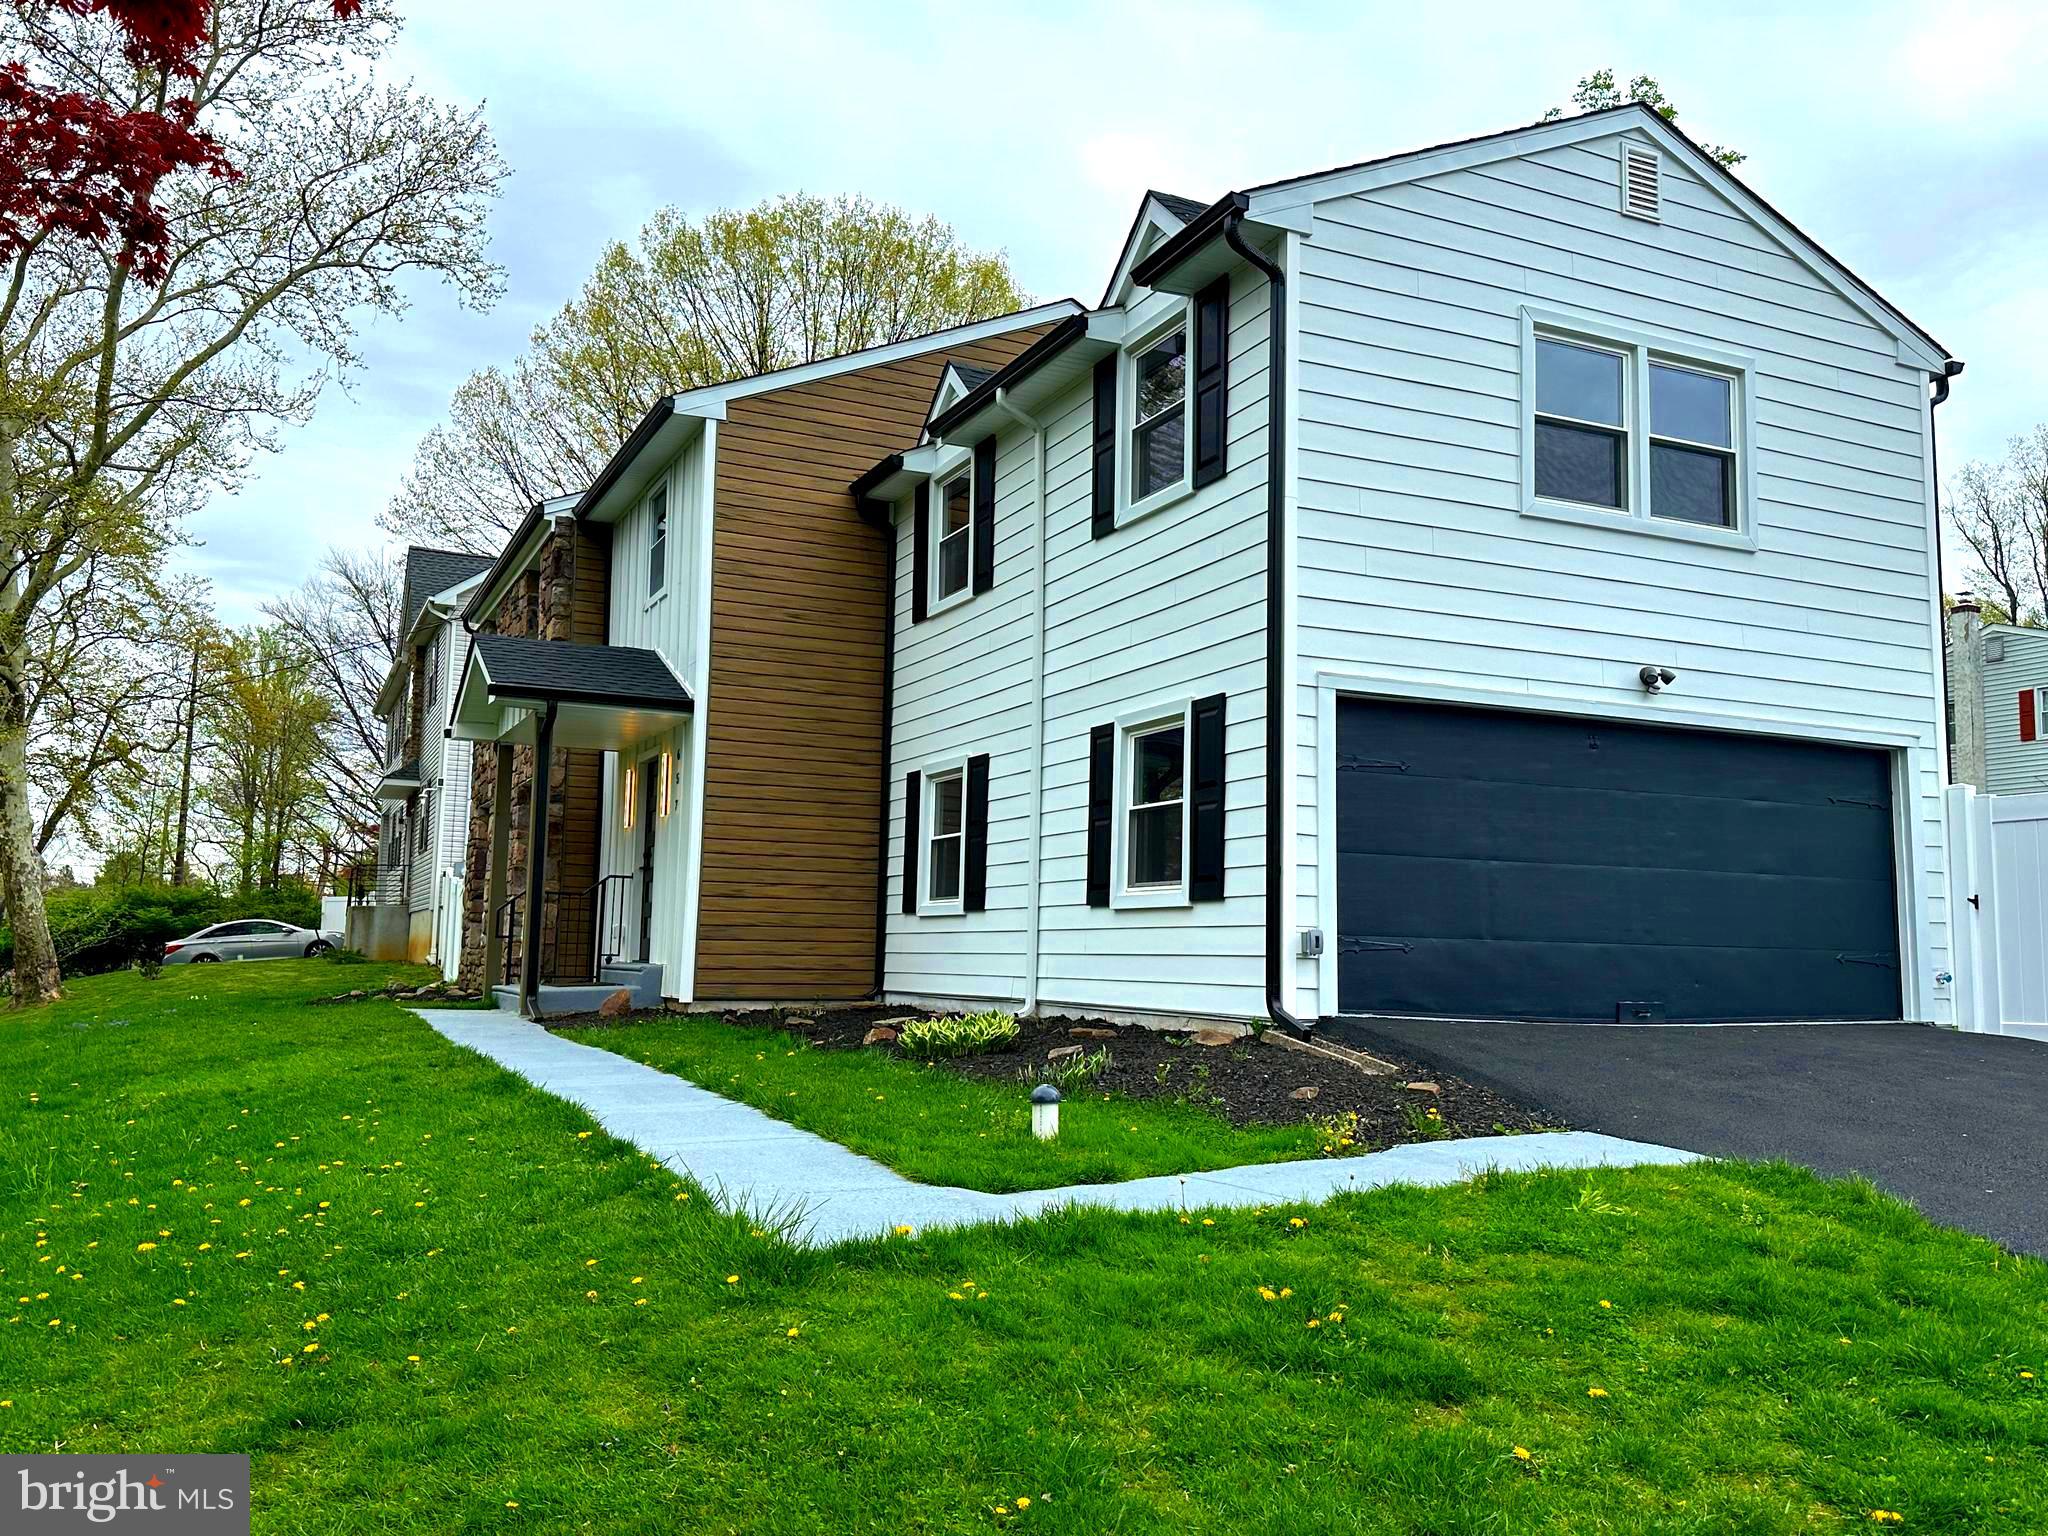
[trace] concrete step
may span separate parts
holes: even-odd
[[[598,984],[563,984],[545,983],[539,988],[538,1011],[542,1017],[593,1012],[622,987],[632,995],[635,1008],[658,1008],[662,1001],[660,965],[627,963],[602,967]],[[518,1004],[517,986],[497,986],[492,989],[493,998],[501,1008],[516,1011]]]
[[[633,994],[636,1007],[659,1007],[662,1001],[662,966],[652,962],[618,962],[601,967],[600,980],[611,988],[624,987]]]

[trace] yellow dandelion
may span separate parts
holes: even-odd
[[[598,1298],[598,1293],[594,1290],[589,1290],[585,1292],[586,1299],[595,1300]]]
[[[185,1298],[173,1298],[170,1305],[182,1307],[187,1304]]]
[[[737,1274],[731,1274],[726,1277],[725,1283],[729,1285],[738,1285],[740,1278]]]
[[[1306,1327],[1310,1329],[1315,1329],[1321,1327],[1321,1319],[1316,1317],[1310,1317],[1306,1323]]]
[[[305,1288],[305,1283],[302,1279],[292,1282],[292,1289],[302,1292]]]
[[[406,1358],[409,1363],[420,1363],[421,1357],[416,1354],[409,1354]]]
[[[198,1245],[198,1251],[209,1251],[212,1247],[211,1242],[204,1242]]]
[[[509,1509],[516,1509],[520,1507],[518,1501],[514,1500],[506,1500],[505,1507]]]
[[[1604,1309],[1612,1309],[1613,1303],[1609,1300],[1604,1298],[1599,1300],[1598,1305]]]
[[[635,1299],[634,1306],[645,1306],[649,1299],[643,1296]],[[507,1330],[510,1331],[517,1331],[515,1330]]]
[[[1532,1459],[1531,1451],[1522,1446],[1516,1444],[1512,1449],[1512,1455],[1518,1460],[1527,1462]]]
[[[1280,1297],[1284,1299],[1291,1297],[1293,1293],[1291,1287],[1282,1287],[1279,1292]]]
[[[1903,1523],[1905,1517],[1899,1512],[1883,1509],[1873,1509],[1870,1513],[1870,1519],[1874,1522],[1896,1524]]]
[[[1588,1397],[1598,1399],[1606,1398],[1610,1395],[1607,1390],[1600,1387],[1595,1386],[1587,1388],[1587,1393]]]
[[[1216,1224],[1214,1218],[1203,1218],[1201,1224],[1206,1227],[1212,1227]]]
[[[1299,1217],[1293,1217],[1289,1219],[1289,1227],[1296,1229],[1306,1228],[1307,1222],[1305,1218]]]
[[[794,1339],[800,1336],[800,1328],[797,1326],[792,1326],[786,1330],[786,1337]]]
[[[960,1291],[949,1291],[948,1294],[949,1299],[959,1301],[965,1299]]]
[[[136,1251],[141,1252],[149,1252],[155,1250],[158,1245],[152,1241],[145,1241],[136,1244]]]
[[[1257,1289],[1260,1296],[1269,1302],[1278,1299],[1278,1293],[1268,1286],[1260,1285]]]
[[[914,1227],[909,1224],[898,1224],[893,1229],[893,1234],[900,1237],[911,1237],[914,1233]]]
[[[303,1353],[312,1353],[317,1351],[320,1347],[317,1341],[313,1341],[306,1344],[303,1348]]]
[[[599,1260],[593,1257],[585,1260],[585,1267],[592,1267],[598,1264]]]
[[[1029,1496],[1018,1496],[1015,1501],[1015,1507],[1019,1510],[1028,1509],[1032,1502]]]
[[[577,1139],[588,1139],[593,1135],[592,1131],[586,1130],[577,1133]]]

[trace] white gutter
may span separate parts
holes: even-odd
[[[1027,864],[1028,901],[1025,994],[1018,1011],[1022,1018],[1036,1013],[1039,992],[1042,896],[1039,869],[1042,838],[1042,769],[1045,726],[1046,557],[1045,504],[1046,476],[1046,431],[1042,421],[1011,404],[1007,389],[997,388],[993,402],[995,407],[1033,432],[1033,483],[1034,643],[1032,673],[1032,731],[1029,775],[1030,823]]]

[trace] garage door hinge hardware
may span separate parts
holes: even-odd
[[[1336,766],[1338,772],[1353,771],[1390,771],[1406,773],[1410,765],[1404,760],[1381,760],[1367,759],[1349,756],[1340,756]]]
[[[1340,953],[1392,952],[1413,953],[1413,945],[1403,941],[1388,941],[1351,938],[1342,938],[1340,942]]]
[[[1882,802],[1850,797],[1829,796],[1829,803],[1836,805],[1853,806],[1875,810],[1884,810],[1889,808]]]
[[[1835,958],[1837,963],[1866,965],[1895,970],[1897,963],[1893,957],[1880,954],[1858,954],[1838,953]]]

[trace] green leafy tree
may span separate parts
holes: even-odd
[[[1973,556],[1967,578],[1985,610],[1987,621],[2036,626],[2048,623],[2048,422],[2010,440],[2004,458],[1996,462],[1971,461],[1959,469],[1943,503],[1948,523]]]
[[[1578,111],[1587,112],[1608,109],[1636,101],[1650,108],[1667,121],[1676,122],[1679,108],[1666,95],[1658,81],[1649,75],[1637,75],[1623,88],[1612,69],[1602,69],[1582,78],[1572,94],[1573,105]],[[1747,159],[1744,153],[1728,147],[1702,143],[1701,148],[1722,166],[1731,168]],[[1553,121],[1565,115],[1565,107],[1552,107],[1543,116],[1542,121]]]
[[[588,485],[654,400],[665,394],[855,351],[1014,311],[1028,304],[1002,253],[968,250],[948,224],[858,197],[826,198],[800,194],[692,220],[673,208],[655,213],[633,243],[608,247],[577,297],[533,333],[527,352],[508,368],[482,369],[457,390],[446,422],[421,441],[405,485],[381,520],[392,533],[493,553],[529,505]]]

